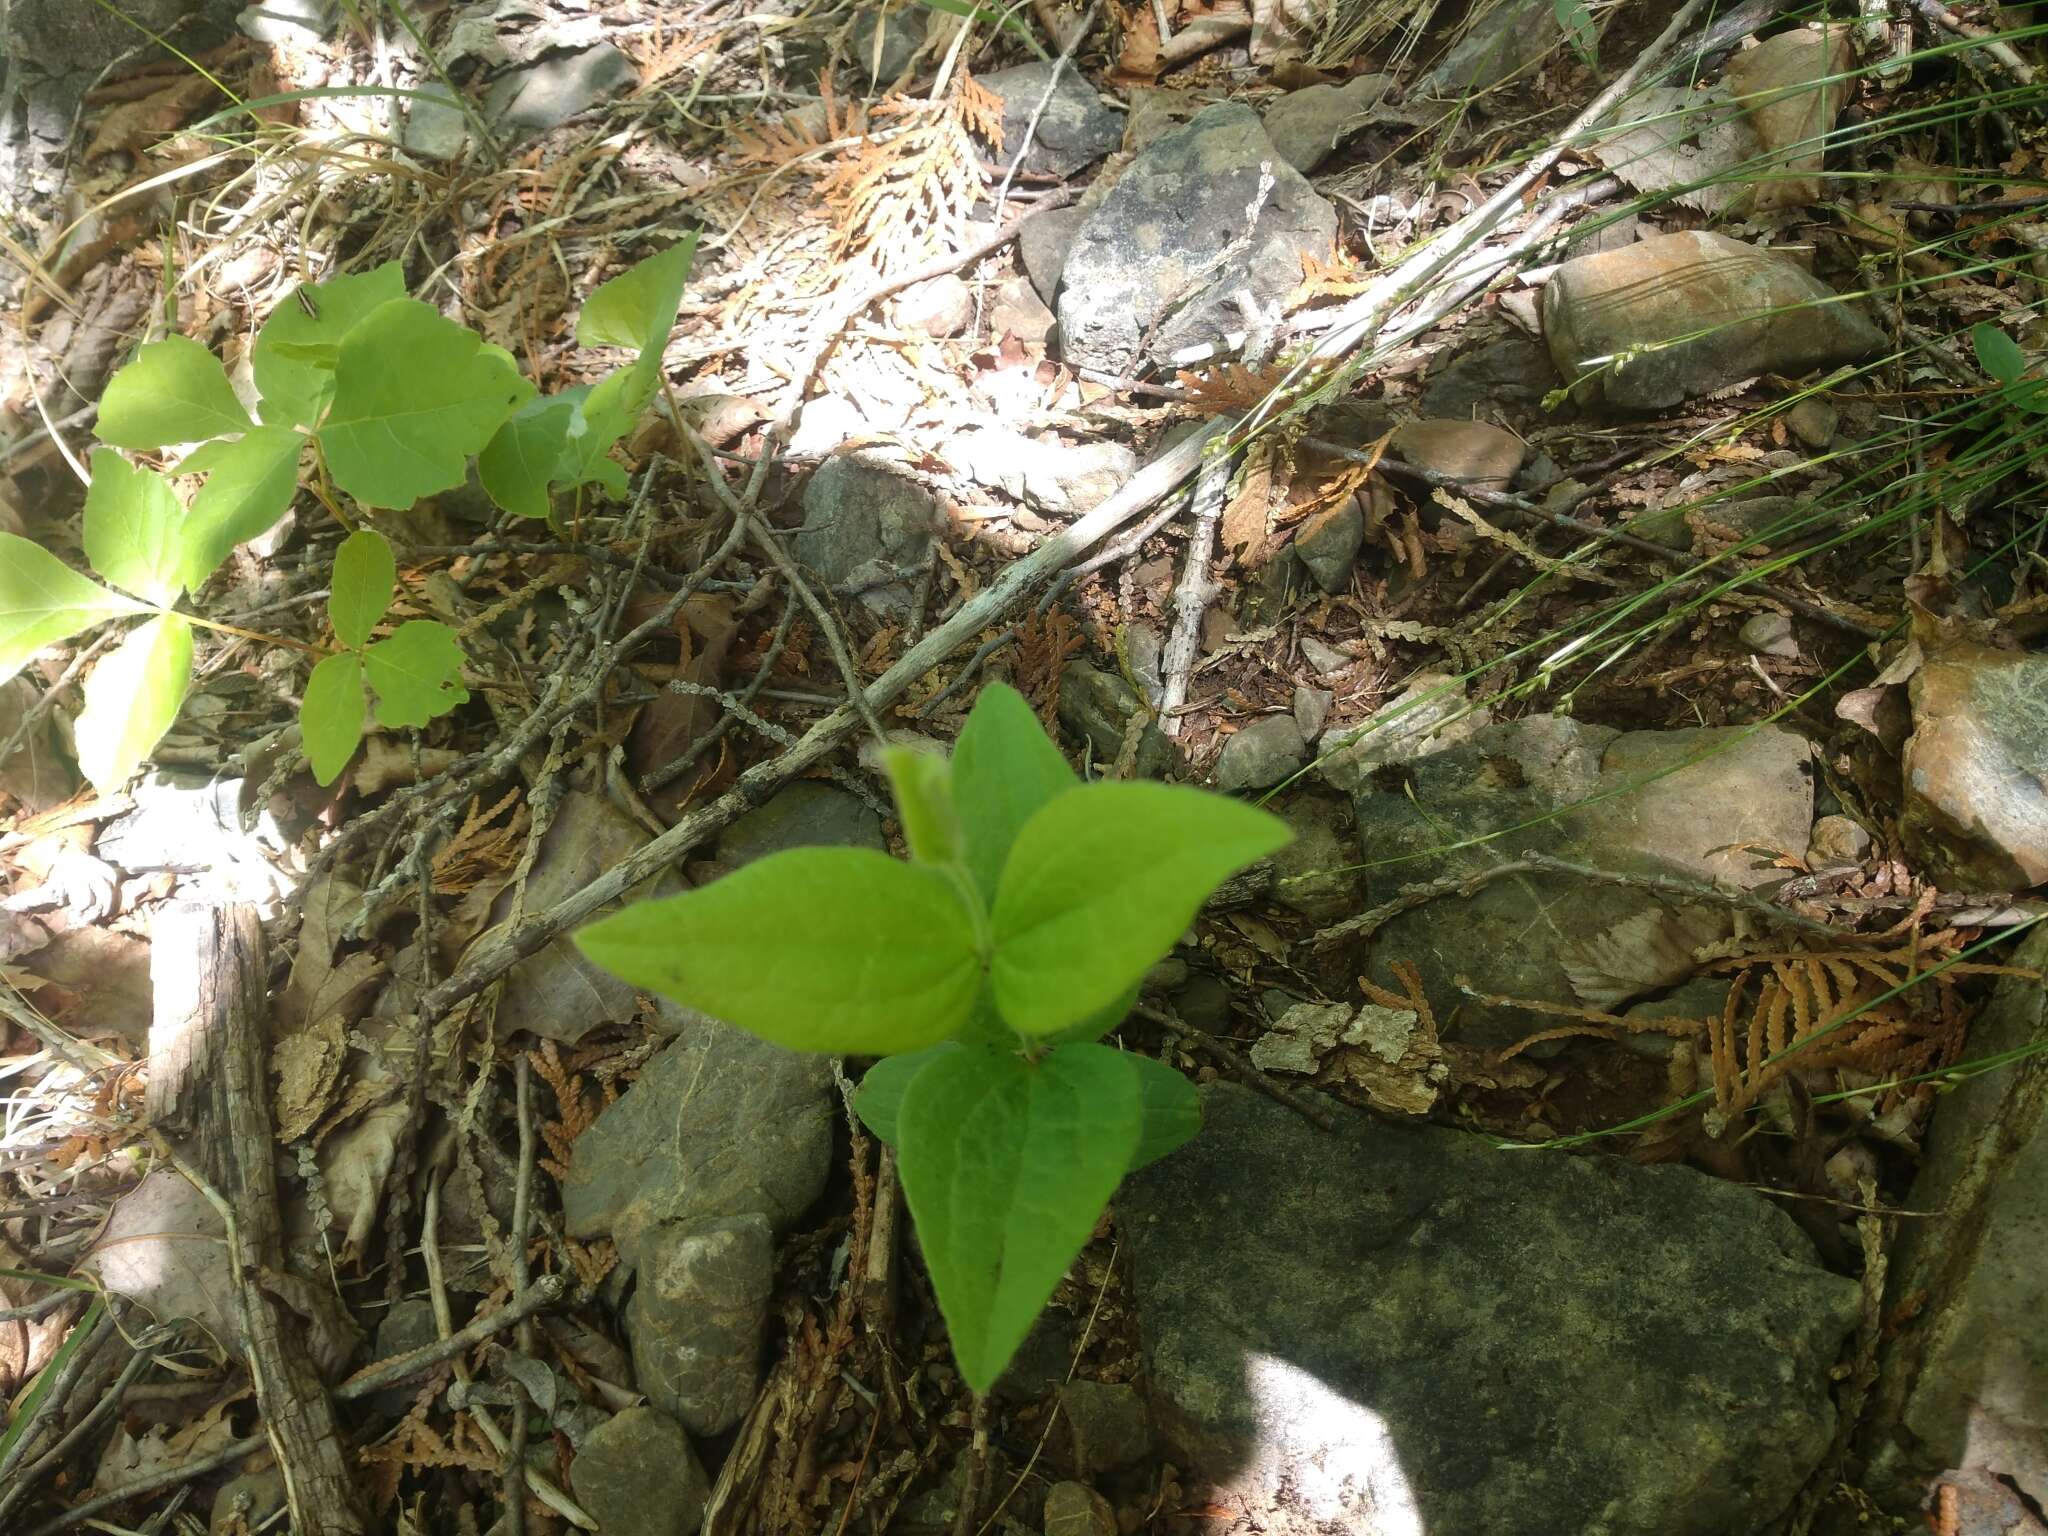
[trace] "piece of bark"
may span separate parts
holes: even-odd
[[[266,1432],[286,1481],[293,1528],[303,1536],[362,1536],[371,1528],[313,1353],[326,1309],[317,1291],[285,1273],[265,1052],[267,1009],[263,940],[257,911],[245,903],[223,907],[174,905],[155,920],[152,932],[153,1015],[148,1116],[224,1199],[235,1218],[231,1256],[249,1366]]]

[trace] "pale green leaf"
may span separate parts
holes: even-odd
[[[1006,685],[997,683],[984,686],[962,729],[953,753],[953,790],[966,852],[966,861],[985,900],[993,902],[1001,871],[1019,831],[1039,809],[1080,783],[1022,695]]]
[[[635,986],[655,991],[790,1049],[870,1054],[913,1051],[951,1037],[965,1020],[982,977],[972,920],[955,887],[941,873],[860,848],[799,848],[762,858],[702,889],[636,904],[581,931],[576,940],[590,958]]]
[[[615,495],[627,489],[622,469],[608,457],[609,450],[631,430],[648,398],[643,379],[632,369],[622,369],[606,376],[579,398],[570,421],[562,454],[554,469],[552,479],[563,486],[571,487],[596,482]]]
[[[1127,1058],[1103,1046],[1079,1045],[1055,1050],[1034,1065],[1008,1053],[966,1048],[942,1055],[915,1075],[901,1101],[897,1124],[900,1174],[962,1376],[977,1393],[992,1387],[1088,1238],[1137,1150],[1142,1111],[1139,1084]]]
[[[180,535],[183,557],[180,574],[186,588],[196,591],[236,546],[269,531],[288,509],[297,488],[299,459],[306,440],[302,434],[284,427],[258,426],[234,441],[209,443],[185,459],[178,467],[179,474],[207,473],[206,481],[191,502]]]
[[[994,953],[990,972],[997,1005],[1012,1028],[1040,1036],[1064,1028],[1116,1000],[1181,936],[1207,896],[1227,876],[1286,845],[1291,835],[1283,821],[1261,810],[1201,791],[1145,782],[1088,784],[1058,797],[1035,814],[1018,835],[1003,871],[993,909]]]
[[[1044,1044],[1057,1045],[1097,1041],[1124,1022],[1142,990],[1142,981],[1130,985],[1108,1005],[1090,1013],[1077,1022],[1040,1037]]]
[[[267,425],[314,427],[334,390],[335,368],[341,340],[353,326],[382,304],[406,297],[402,270],[395,260],[364,273],[333,278],[319,285],[301,284],[274,309],[257,336],[251,365],[260,400],[260,412]]]
[[[1201,1124],[1200,1099],[1193,1083],[1165,1063],[1133,1053],[1124,1056],[1135,1074],[1140,1093],[1141,1113],[1140,1132],[1127,1171],[1134,1171],[1176,1150],[1198,1132]]]
[[[121,790],[175,719],[190,683],[193,654],[192,626],[181,616],[165,613],[134,630],[123,642],[96,665],[83,687],[84,706],[75,723],[74,735],[80,769],[98,793],[105,797]]]
[[[862,1078],[854,1099],[854,1107],[863,1122],[884,1144],[897,1146],[900,1106],[904,1095],[914,1077],[940,1055],[962,1048],[951,1040],[921,1050],[884,1057],[869,1068]]]
[[[452,629],[431,620],[410,620],[400,625],[391,636],[367,646],[363,652],[367,678],[375,696],[375,718],[385,727],[418,727],[466,702],[469,695],[458,679],[464,655]]]
[[[1980,365],[1985,373],[2001,384],[2011,384],[2023,377],[2027,366],[2025,354],[2007,334],[1992,324],[1980,322],[1972,327],[1973,346]]]
[[[232,390],[221,362],[203,345],[182,336],[174,335],[142,347],[134,360],[114,374],[105,387],[94,431],[103,442],[133,450],[153,450],[170,444],[195,442],[247,430],[253,423]]]
[[[41,546],[14,534],[0,532],[0,683],[12,677],[39,651],[107,619],[146,611],[143,605],[77,574]]]
[[[1554,14],[1573,51],[1590,66],[1597,65],[1597,30],[1586,0],[1553,0]]]
[[[530,401],[502,425],[477,458],[478,476],[485,490],[500,507],[521,517],[546,518],[551,510],[550,483],[556,479],[580,403],[590,390],[585,385],[562,392]]]
[[[698,235],[692,230],[680,242],[600,285],[584,303],[577,322],[576,339],[583,345],[610,345],[659,354],[673,328],[693,258]]]
[[[302,742],[316,781],[323,787],[333,782],[353,755],[362,738],[366,714],[361,660],[354,652],[344,652],[324,658],[315,666],[306,686],[300,712]]]
[[[416,300],[399,299],[381,305],[350,329],[339,345],[333,398],[319,431],[330,475],[341,489],[369,507],[407,508],[421,498],[463,483],[467,461],[535,391],[496,351],[482,351],[479,336]]]
[[[912,857],[930,865],[950,863],[961,857],[960,829],[952,797],[950,769],[945,758],[933,752],[891,746],[882,754]]]
[[[388,610],[395,596],[396,560],[387,539],[373,530],[358,529],[343,540],[335,555],[330,582],[329,614],[338,638],[346,646],[359,649],[368,643],[375,626]]]
[[[156,472],[131,466],[122,456],[108,449],[95,449],[91,457],[92,480],[84,507],[82,541],[88,562],[100,576],[153,605],[162,607],[174,602],[183,588],[184,546],[180,531],[185,513],[169,483]]]

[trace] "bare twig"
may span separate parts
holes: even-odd
[[[1173,624],[1162,657],[1163,689],[1160,708],[1161,730],[1170,738],[1178,735],[1181,724],[1179,712],[1185,702],[1204,617],[1217,589],[1210,577],[1210,563],[1220,518],[1227,500],[1232,470],[1232,455],[1223,448],[1228,426],[1218,428],[1202,440],[1205,457],[1193,491],[1194,526],[1187,549],[1182,572],[1173,597]]]

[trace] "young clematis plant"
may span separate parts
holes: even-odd
[[[0,533],[0,682],[45,647],[113,619],[147,616],[87,677],[76,735],[82,771],[102,794],[119,790],[174,721],[191,681],[194,628],[212,621],[176,609],[240,544],[271,529],[307,482],[336,517],[352,501],[358,521],[462,485],[473,456],[483,488],[508,512],[552,519],[554,490],[626,490],[623,469],[609,456],[661,385],[661,351],[674,324],[696,243],[692,235],[593,290],[578,316],[579,342],[631,349],[635,360],[590,385],[539,397],[506,351],[406,294],[398,263],[297,288],[265,321],[250,352],[256,415],[238,397],[219,358],[177,334],[145,345],[109,382],[99,407],[82,531],[87,564],[117,591],[90,581],[26,538]],[[432,620],[410,619],[382,640],[371,636],[393,601],[396,562],[389,544],[375,529],[356,526],[336,557],[330,611],[338,643],[313,670],[301,709],[302,739],[317,781],[331,783],[356,751],[369,712],[385,727],[421,726],[468,699],[459,679],[463,656],[454,631]],[[164,456],[189,447],[168,473],[132,464],[118,450]],[[188,502],[180,486],[199,480]]]
[[[577,938],[586,955],[633,985],[658,992],[790,1049],[886,1057],[866,1073],[855,1106],[873,1132],[896,1149],[902,1181],[964,1379],[978,1392],[993,1385],[1091,1232],[1124,1175],[1181,1145],[1198,1127],[1197,1101],[1189,1082],[1163,1064],[1097,1043],[1130,1009],[1144,973],[1171,948],[1216,885],[1289,841],[1286,825],[1265,811],[1196,790],[1144,782],[1080,783],[1018,693],[993,684],[977,700],[950,759],[895,748],[887,762],[912,859],[905,863],[868,849],[804,848],[769,856],[699,890],[637,904],[586,927]]]

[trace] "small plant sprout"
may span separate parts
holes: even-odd
[[[1218,795],[1148,782],[1079,782],[1019,693],[995,684],[983,690],[949,759],[893,748],[887,764],[912,858],[904,863],[872,850],[805,847],[769,856],[699,890],[637,904],[586,927],[577,938],[587,956],[634,985],[661,993],[790,1049],[885,1057],[867,1072],[855,1103],[862,1120],[898,1154],[900,1174],[964,1379],[979,1393],[993,1385],[1090,1234],[1125,1173],[1175,1149],[1199,1126],[1193,1087],[1166,1065],[1098,1043],[1129,1011],[1144,973],[1179,939],[1208,895],[1229,875],[1283,847],[1291,833],[1276,816]]]
[[[82,531],[86,562],[110,587],[86,579],[29,539],[0,533],[0,682],[15,674],[42,648],[114,619],[147,616],[87,677],[76,733],[81,769],[103,795],[121,788],[175,720],[191,681],[194,626],[227,628],[175,606],[203,585],[236,545],[264,534],[284,516],[304,482],[351,531],[336,555],[329,608],[337,645],[320,650],[301,705],[302,741],[317,781],[332,783],[357,749],[369,709],[384,727],[422,726],[467,700],[456,633],[434,620],[408,619],[382,640],[372,636],[396,597],[397,560],[384,536],[360,524],[378,509],[401,509],[462,484],[473,456],[484,488],[509,513],[552,519],[554,490],[625,490],[624,471],[609,455],[661,387],[660,355],[674,322],[694,250],[694,235],[599,286],[582,307],[576,336],[587,345],[630,349],[635,360],[594,383],[543,398],[520,375],[510,354],[407,294],[397,262],[296,290],[267,317],[250,354],[256,414],[244,406],[217,357],[177,334],[145,345],[108,383],[99,410]],[[167,472],[132,464],[117,449],[178,460]],[[176,481],[201,480],[187,501]],[[279,636],[254,637],[307,650]]]

